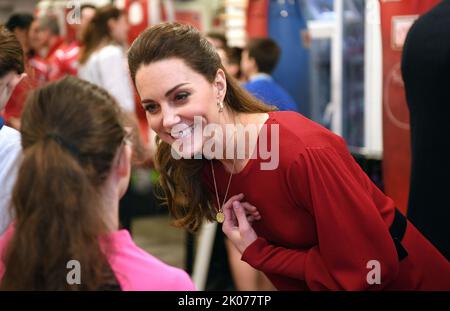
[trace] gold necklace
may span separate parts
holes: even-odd
[[[217,187],[213,165],[212,160],[210,160],[211,168],[214,184],[216,196],[218,207],[218,212],[216,215],[216,221],[219,223],[223,223],[225,218],[223,211],[223,207],[226,201],[233,174],[233,170],[234,172],[236,158],[234,158],[233,161],[233,167],[229,178],[227,187],[226,191],[222,205],[220,205],[220,201],[219,199]]]
[[[227,187],[226,191],[222,205],[220,205],[220,201],[219,199],[217,185],[216,181],[214,168],[213,165],[212,160],[210,160],[211,169],[214,183],[215,191],[218,207],[218,211],[216,215],[216,221],[219,223],[223,223],[225,219],[225,217],[223,211],[223,207],[226,201],[234,170],[235,166],[236,159],[236,155],[233,160],[233,167],[229,178]],[[219,108],[219,113],[220,113],[223,112],[223,103],[219,104],[218,102]],[[236,126],[236,120],[234,115],[234,123]],[[219,118],[220,118],[220,114],[219,114]]]

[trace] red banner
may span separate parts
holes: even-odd
[[[268,37],[268,20],[269,0],[249,0],[247,8],[247,16],[246,29],[248,38]]]
[[[392,198],[402,212],[406,213],[409,188],[410,168],[411,161],[410,146],[409,112],[407,107],[401,70],[401,57],[404,41],[411,26],[417,18],[437,4],[441,0],[380,0],[381,10],[381,20],[383,51],[383,169],[385,193]]]

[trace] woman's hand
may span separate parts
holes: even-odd
[[[249,223],[252,223],[261,219],[261,216],[259,212],[256,207],[252,205],[247,202],[241,202],[242,205],[245,210],[245,212],[247,219]],[[225,210],[228,206],[228,208],[232,207],[232,203],[235,201],[240,201],[244,198],[244,194],[240,192],[240,194],[233,196],[224,204],[223,209]]]
[[[247,202],[241,203],[237,198],[244,198],[239,195],[231,198],[224,206],[223,211],[225,216],[225,220],[223,224],[222,229],[225,234],[240,252],[242,254],[248,246],[254,242],[257,238],[256,233],[252,227],[249,217],[252,221],[262,218],[256,208]]]

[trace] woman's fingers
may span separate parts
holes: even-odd
[[[249,203],[247,202],[242,202],[243,207],[247,210],[246,211],[250,212],[252,213],[257,212],[257,208]]]
[[[232,201],[231,206],[224,208],[225,221],[224,222],[222,228],[223,231],[240,252],[242,254],[247,247],[257,239],[256,233],[253,229],[249,221],[253,216],[247,216],[246,211],[241,202],[237,201]]]
[[[235,201],[239,201],[243,199],[245,194],[241,193],[240,194],[232,196],[233,197],[230,197],[228,201],[224,204],[223,209],[230,208],[232,207],[232,203]]]
[[[223,211],[225,217],[224,221],[222,225],[222,230],[228,237],[231,232],[233,226],[234,228],[234,226],[231,213],[232,214],[233,213],[231,209],[229,208],[224,208]]]
[[[251,223],[256,220],[254,218],[253,216],[247,216],[247,220],[250,224]]]
[[[256,207],[247,202],[241,202],[241,204],[245,210],[247,215],[248,216],[252,216],[254,220],[260,220],[261,218],[261,216],[259,212]]]
[[[253,218],[253,220],[260,220],[261,218],[261,214],[260,216],[259,212],[256,207],[247,202],[241,202],[242,206],[248,216],[251,215]],[[241,201],[244,197],[244,195],[245,194],[241,193],[234,196],[230,197],[226,203],[224,204],[223,209],[232,208],[233,202],[236,201]],[[232,222],[237,224],[235,216],[230,218],[234,221]],[[234,216],[233,212],[231,216]]]
[[[243,232],[247,231],[250,226],[244,209],[241,203],[237,201],[233,202],[233,209],[237,219],[239,228],[239,231]]]

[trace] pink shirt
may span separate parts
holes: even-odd
[[[111,233],[109,236],[113,244],[114,251],[107,253],[108,260],[121,286],[122,290],[127,291],[192,291],[196,289],[190,278],[186,272],[182,270],[168,265],[141,249],[135,244],[127,230],[122,230]]]
[[[127,230],[121,230],[110,233],[108,237],[111,243],[105,252],[109,263],[123,291],[192,291],[196,289],[188,274],[182,270],[168,265],[141,249],[135,244]],[[2,237],[0,237],[0,281],[4,274],[3,255],[4,250],[14,231],[11,225]]]

